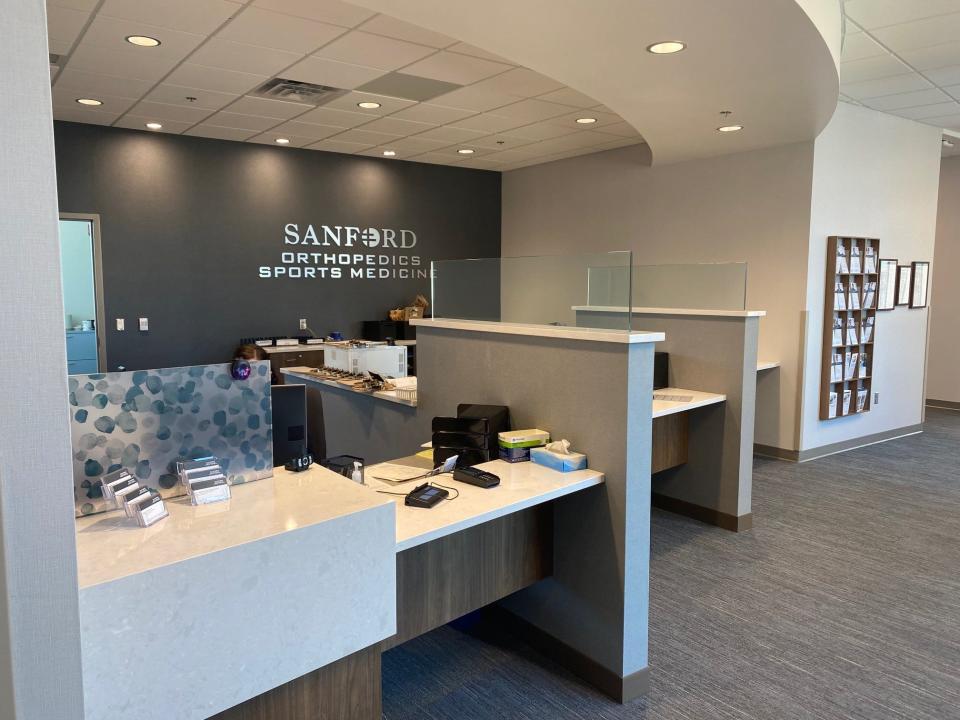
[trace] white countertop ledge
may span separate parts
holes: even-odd
[[[758,361],[757,368],[758,372],[769,370],[779,367],[781,365],[780,361]]]
[[[708,316],[729,317],[766,317],[766,310],[731,310],[709,309],[669,308],[643,307],[631,307],[631,314],[672,315]],[[580,312],[594,312],[625,313],[627,309],[623,306],[573,306],[572,310]]]
[[[654,391],[653,410],[653,419],[669,415],[688,411],[698,408],[721,403],[726,401],[726,396],[721,394],[705,392],[680,388],[665,388]],[[680,396],[690,396],[691,400],[682,402],[656,399],[661,395]]]
[[[630,344],[658,342],[665,340],[665,334],[661,332],[633,331],[610,329],[587,328],[571,326],[560,326],[449,319],[421,319],[409,321],[413,325],[423,328],[439,328],[490,333],[567,339],[587,341]]]

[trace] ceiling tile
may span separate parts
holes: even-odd
[[[456,43],[454,39],[442,34],[399,20],[388,15],[381,14],[374,17],[363,24],[362,31],[368,32],[439,49],[444,48]]]
[[[895,52],[927,47],[938,44],[953,42],[960,34],[960,11],[947,15],[942,15],[874,30],[870,33],[879,41]]]
[[[324,107],[345,110],[364,114],[375,117],[389,114],[414,105],[414,101],[358,91],[353,91],[337,98],[325,104]],[[362,102],[375,102],[380,104],[380,108],[370,109],[360,108],[358,104]]]
[[[101,93],[84,94],[76,92],[71,89],[57,86],[52,89],[52,100],[53,106],[71,110],[78,110],[89,109],[106,113],[124,113],[137,102],[136,98],[130,98],[118,97]],[[81,97],[91,97],[101,101],[104,105],[93,107],[81,105],[75,101]]]
[[[887,55],[841,63],[839,67],[840,79],[841,84],[861,82],[900,75],[911,72],[912,69],[895,56],[887,54]]]
[[[167,104],[145,101],[137,104],[130,112],[137,116],[147,118],[154,121],[177,121],[192,124],[202,121],[210,115],[212,111],[208,109],[183,105]]]
[[[227,26],[217,33],[216,38],[305,54],[310,53],[346,32],[344,27],[309,20],[255,7],[248,7],[234,18]]]
[[[573,130],[596,129],[610,125],[614,125],[623,122],[620,117],[612,113],[595,110],[578,110],[571,112],[565,112],[564,114],[553,117],[548,120],[551,124],[563,125]],[[576,122],[582,118],[594,118],[596,122],[586,125]]]
[[[479,137],[483,137],[486,133],[444,126],[431,129],[416,136],[424,139],[442,141],[452,143],[465,142]]]
[[[69,8],[83,11],[92,12],[100,2],[100,0],[47,0],[46,3],[47,8],[57,6]]]
[[[183,63],[165,79],[165,83],[226,93],[242,94],[260,85],[268,79],[268,75],[244,73],[190,63]]]
[[[504,151],[510,149],[519,148],[533,143],[534,141],[530,139],[514,136],[508,137],[501,133],[471,140],[470,143],[471,147],[481,148],[496,151]]]
[[[960,100],[960,84],[956,85],[950,86],[944,88],[944,91],[954,98]]]
[[[309,56],[284,72],[283,76],[288,79],[318,84],[344,89],[352,89],[384,75],[384,70],[344,63],[314,56]]]
[[[886,111],[931,104],[949,100],[949,96],[942,90],[935,88],[928,89],[870,99],[864,103],[868,106],[879,111]]]
[[[77,39],[90,17],[90,12],[57,6],[49,6],[47,10],[47,22],[50,51],[60,54],[65,54]]]
[[[202,123],[184,132],[185,135],[196,136],[226,140],[241,141],[245,140],[255,134],[249,130],[217,126],[210,124]]]
[[[893,77],[856,83],[841,84],[841,92],[855,99],[862,99],[902,93],[930,88],[932,84],[917,74],[907,74]]]
[[[253,6],[286,13],[296,16],[346,27],[355,27],[377,13],[339,0],[254,0]]]
[[[638,138],[641,136],[634,127],[623,121],[618,121],[620,122],[609,124],[605,124],[602,126],[603,132],[627,138]]]
[[[213,37],[190,56],[190,63],[240,72],[270,76],[277,74],[283,69],[295,63],[302,58],[301,54],[220,39]]]
[[[960,64],[951,66],[925,71],[924,74],[930,81],[942,87],[953,85],[960,83]]]
[[[414,156],[410,160],[414,162],[422,163],[446,165],[456,165],[466,157],[457,155],[451,157],[449,154],[437,151],[433,152],[429,152]]]
[[[536,96],[549,92],[563,89],[563,84],[526,68],[518,67],[477,83],[476,87],[483,89],[524,98]]]
[[[537,96],[537,99],[580,108],[589,108],[597,106],[594,99],[567,87],[563,88]]]
[[[118,120],[114,125],[116,127],[139,130],[146,132],[155,132],[171,134],[179,134],[191,127],[195,123],[189,122],[164,119],[161,122],[162,127],[158,130],[154,130],[146,128],[147,122],[158,122],[156,117],[127,114]]]
[[[108,95],[116,97],[139,99],[151,86],[152,82],[95,73],[90,73],[67,67],[58,75],[55,87],[61,89],[69,89],[81,96],[93,96]]]
[[[288,133],[280,132],[277,128],[269,132],[254,136],[248,139],[247,142],[253,142],[281,148],[303,148],[315,142],[316,138],[298,136]],[[286,144],[280,144],[276,142],[277,137],[283,137],[290,142]]]
[[[367,124],[363,125],[363,129],[387,134],[395,136],[404,137],[426,131],[431,130],[434,126],[429,124],[414,122],[397,118],[393,115],[375,120]]]
[[[176,85],[167,83],[163,83],[155,87],[144,99],[155,102],[204,108],[217,111],[240,96],[234,93],[225,93]],[[192,101],[186,98],[196,98]]]
[[[241,4],[224,0],[152,0],[148,3],[141,0],[105,0],[98,14],[130,20],[160,27],[201,34],[210,34],[242,8]]]
[[[128,50],[107,48],[81,42],[71,55],[65,69],[77,70],[98,74],[106,74],[154,83],[164,77],[180,61],[175,58],[161,58],[130,54]]]
[[[298,117],[298,121],[302,122],[341,127],[342,128],[350,128],[365,124],[372,119],[369,115],[326,107],[322,106],[318,108]]]
[[[472,158],[475,158],[495,153],[497,151],[487,148],[481,147],[471,142],[462,142],[431,152],[434,154],[448,156],[452,161],[459,162]],[[474,153],[464,154],[458,152],[462,149],[472,149]]]
[[[491,111],[494,115],[526,121],[528,123],[569,114],[569,107],[534,99],[527,99]]]
[[[465,110],[440,106],[429,103],[419,103],[396,113],[392,116],[397,118],[436,125],[444,124],[465,118],[475,114],[473,110]]]
[[[335,137],[337,141],[365,144],[372,146],[394,141],[395,136],[387,134],[370,131],[364,127],[346,130]]]
[[[426,152],[434,151],[445,147],[449,147],[450,143],[446,141],[432,140],[418,136],[419,137],[411,137],[397,138],[382,144],[379,149],[390,149],[395,151],[402,158]]]
[[[950,13],[957,11],[957,0],[846,0],[844,9],[848,16],[854,20],[860,27],[871,29],[904,23],[924,18]]]
[[[122,52],[133,62],[145,60],[152,62],[180,61],[205,40],[205,35],[193,32],[186,32],[147,24],[122,18],[116,18],[98,14],[85,32],[80,47],[93,45]],[[151,36],[161,41],[159,46],[146,48],[133,45],[126,41],[127,37],[134,34]]]
[[[309,110],[313,109],[314,105],[248,96],[243,96],[229,106],[228,111],[235,113],[275,118],[279,120],[293,118]]]
[[[289,121],[271,129],[271,132],[287,136],[294,136],[308,138],[314,141],[326,138],[343,132],[344,128],[333,126],[299,122],[298,120]]]
[[[343,62],[386,70],[395,70],[435,52],[433,48],[371,34],[355,30],[335,40],[313,55]]]
[[[901,57],[914,68],[918,70],[931,70],[953,65],[960,65],[960,42],[955,42],[936,45],[931,47],[900,52]]]
[[[458,163],[458,167],[483,170],[499,171],[503,167],[502,163],[492,160],[487,157],[473,157]]]
[[[501,117],[490,113],[476,115],[450,124],[447,127],[452,127],[478,131],[486,133],[497,133],[527,124],[528,121],[522,119]]]
[[[334,138],[322,140],[309,146],[309,149],[331,152],[346,153],[351,154],[365,150],[372,146],[370,144],[345,141]]]
[[[956,113],[947,115],[929,118],[924,118],[921,122],[938,127],[955,130],[960,129],[960,113]]]
[[[588,130],[574,133],[561,137],[543,141],[537,144],[538,148],[548,153],[559,152],[581,148],[589,148],[604,143],[618,140],[618,138],[596,131]]]
[[[890,112],[895,115],[906,118],[919,120],[943,116],[960,113],[960,103],[954,101],[950,101],[931,105],[899,109]]]
[[[527,139],[533,141],[545,140],[570,134],[577,131],[565,126],[552,124],[548,122],[540,122],[521,127],[501,133],[505,137],[512,138]]]
[[[483,59],[446,51],[442,51],[404,68],[404,72],[443,81],[464,85],[471,84],[505,71],[509,70],[512,66]]]
[[[78,105],[76,109],[68,108],[53,108],[53,116],[55,120],[103,125],[110,125],[119,117],[119,113],[98,111],[91,109],[82,109]]]
[[[483,90],[479,90],[473,87],[464,87],[433,99],[431,104],[477,112],[485,112],[515,102],[517,98],[504,94]]]
[[[858,60],[884,55],[888,53],[879,43],[868,34],[860,32],[852,35],[848,33],[844,40],[842,55],[842,62]]]
[[[509,60],[500,56],[464,42],[460,42],[446,49],[449,51],[502,63],[509,64],[514,64]]]
[[[265,131],[279,124],[279,121],[275,118],[264,117],[234,113],[227,111],[220,111],[208,118],[206,122],[213,125],[260,132]]]

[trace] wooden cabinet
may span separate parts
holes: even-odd
[[[288,351],[270,353],[271,370],[280,384],[284,383],[284,376],[279,372],[281,368],[298,367],[322,367],[324,363],[324,352],[322,348],[315,349],[296,349]]]

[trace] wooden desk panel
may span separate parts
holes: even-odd
[[[689,431],[689,413],[683,412],[654,418],[652,424],[652,447],[651,470],[653,474],[687,463],[688,455]]]

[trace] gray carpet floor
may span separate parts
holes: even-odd
[[[651,693],[625,706],[613,703],[523,643],[478,620],[441,628],[384,654],[384,717],[388,720],[568,720],[759,720],[763,719],[960,720],[960,412],[929,409],[925,433],[798,465],[757,458],[753,491],[754,530],[733,534],[658,510],[653,516],[650,637]]]

